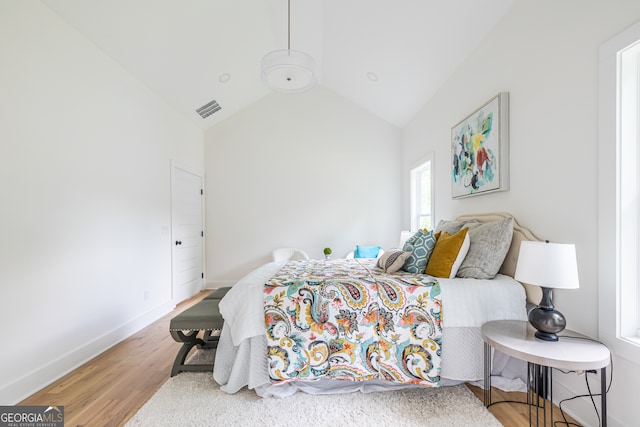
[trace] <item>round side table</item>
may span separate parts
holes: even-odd
[[[551,417],[553,421],[552,368],[557,369],[579,371],[591,371],[600,370],[602,426],[607,426],[606,403],[606,368],[610,362],[610,352],[606,346],[577,332],[566,329],[559,334],[559,342],[541,341],[534,336],[535,330],[527,321],[505,320],[487,322],[481,327],[481,332],[484,342],[484,402],[487,407],[496,402],[491,402],[491,373],[492,349],[496,349],[508,355],[527,362],[529,368],[527,374],[529,417],[531,425],[532,406],[540,407],[539,402],[534,404],[534,398],[543,397],[542,409],[546,415],[546,398],[551,402]]]

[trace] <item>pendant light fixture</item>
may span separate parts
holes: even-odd
[[[273,51],[264,56],[261,62],[261,77],[264,84],[271,89],[278,92],[291,93],[298,93],[306,91],[314,87],[317,82],[317,78],[315,69],[316,65],[314,59],[305,53],[296,50],[292,50],[290,46],[291,34],[291,23],[290,0],[288,0],[288,34],[287,49]]]

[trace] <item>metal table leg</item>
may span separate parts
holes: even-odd
[[[601,369],[600,381],[601,383],[601,401],[602,423],[602,427],[607,427],[607,414],[606,393],[607,389],[606,380],[606,366]]]
[[[489,407],[492,403],[491,388],[491,374],[492,362],[491,358],[492,350],[490,345],[485,342],[484,345],[484,403],[485,407]]]

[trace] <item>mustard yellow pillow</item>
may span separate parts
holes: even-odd
[[[425,273],[434,277],[449,278],[454,278],[469,249],[470,243],[468,233],[469,228],[465,228],[453,235],[443,231],[437,241],[428,263]]]

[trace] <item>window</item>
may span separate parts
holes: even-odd
[[[411,197],[411,230],[417,230],[422,228],[433,229],[433,154],[430,154],[415,167],[410,171]]]
[[[640,40],[619,52],[618,71],[618,142],[618,194],[620,257],[619,264],[620,284],[620,336],[624,338],[638,338],[640,326],[638,319],[640,303],[638,288],[639,281],[640,255],[638,248],[640,241],[639,227],[640,215],[639,185],[640,163],[638,154],[640,117],[639,119],[640,105]]]
[[[600,311],[599,328],[601,337],[618,353],[629,360],[640,360],[640,52],[640,22],[603,45],[600,50],[599,127],[599,294]]]

